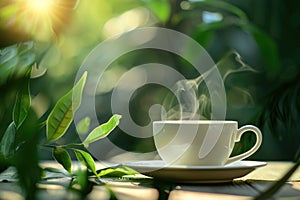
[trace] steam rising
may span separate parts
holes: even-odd
[[[166,110],[162,114],[162,119],[175,120],[209,119],[213,118],[212,117],[211,112],[211,103],[210,96],[206,84],[215,84],[213,83],[207,82],[213,80],[208,78],[214,70],[218,70],[223,80],[226,89],[233,89],[239,93],[243,97],[243,101],[246,102],[252,101],[252,98],[249,92],[235,85],[232,85],[228,78],[233,75],[242,72],[257,72],[252,68],[250,67],[241,60],[241,56],[236,52],[230,52],[221,59],[216,65],[216,67],[213,67],[209,70],[202,74],[198,77],[194,79],[188,80],[181,80],[176,83],[174,89],[173,87],[174,94],[167,95],[163,103],[164,109]]]

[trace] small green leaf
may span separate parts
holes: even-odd
[[[90,143],[91,143],[96,141],[105,137],[119,124],[119,120],[121,119],[121,115],[118,115],[116,114],[112,116],[107,123],[105,123],[95,128],[87,137],[84,141],[83,143],[86,148]]]
[[[53,148],[52,154],[56,161],[61,164],[64,168],[65,169],[71,174],[72,174],[72,169],[71,171],[72,166],[71,159],[69,153],[64,149],[60,147],[57,147]]]
[[[134,175],[139,173],[136,171],[126,166],[122,165],[118,165],[118,166],[106,168],[101,170],[97,171],[98,173],[98,177],[121,177],[125,175]]]
[[[77,149],[73,149],[75,153],[78,160],[79,161],[89,169],[96,175],[97,175],[95,164],[94,160],[90,154],[82,150]]]
[[[12,122],[8,127],[5,132],[1,141],[1,152],[4,157],[8,157],[12,155],[13,155],[14,151],[15,151],[14,146],[15,142],[16,130],[15,124]]]
[[[56,173],[61,174],[68,177],[68,176],[71,177],[69,176],[73,176],[71,175],[64,170],[56,168],[48,167],[44,168],[43,167],[44,172]]]
[[[67,130],[71,123],[73,119],[73,115],[80,105],[82,96],[82,92],[86,81],[87,73],[88,72],[85,72],[75,86],[64,96],[58,101],[48,117],[46,123],[46,133],[48,141],[53,141],[57,140],[63,136]]]
[[[89,129],[90,125],[90,118],[88,117],[83,118],[81,121],[80,121],[76,127],[78,134],[82,135],[87,133]]]
[[[17,128],[19,128],[24,121],[28,114],[29,109],[31,104],[30,91],[29,83],[28,81],[28,85],[20,90],[17,94],[16,101],[13,110],[13,120]]]

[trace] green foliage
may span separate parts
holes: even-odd
[[[7,158],[14,154],[15,150],[14,144],[15,144],[16,131],[16,127],[13,121],[8,127],[6,131],[5,132],[0,144],[1,146],[1,154],[6,158]]]
[[[25,93],[25,88],[27,85],[28,76],[30,75],[30,70],[35,61],[35,46],[33,42],[25,42],[23,43],[16,44],[0,49],[0,91],[1,95],[0,102],[0,119],[2,126],[0,126],[0,138],[1,138],[6,128],[11,122],[11,113],[13,112],[13,108],[17,93],[24,93],[19,91],[23,90]],[[19,120],[24,120],[24,115],[21,115]],[[26,110],[25,108],[21,113],[27,115],[22,112]],[[24,105],[23,108],[28,107]],[[16,124],[17,126],[20,124]]]
[[[30,109],[31,101],[30,92],[29,83],[24,86],[26,87],[21,87],[21,89],[17,94],[16,100],[15,103],[13,110],[13,120],[17,128],[19,128],[22,124],[26,118],[29,110]]]
[[[156,16],[160,22],[165,23],[166,23],[170,16],[171,12],[171,6],[168,1],[169,0],[143,0],[143,1],[147,7],[151,9]]]
[[[73,115],[78,108],[81,102],[82,91],[86,81],[87,73],[85,72],[82,77],[74,87],[71,91],[70,91],[58,101],[54,108],[49,115],[47,119],[46,126],[46,133],[48,141],[53,141],[57,140],[63,136],[69,127],[73,119]]]
[[[259,126],[263,127],[267,127],[271,129],[277,131],[273,131],[273,135],[277,136],[280,140],[281,139],[288,136],[292,136],[294,134],[298,134],[297,131],[300,127],[298,123],[299,116],[300,110],[300,103],[299,99],[300,93],[300,86],[299,77],[300,73],[294,74],[292,78],[288,81],[279,86],[270,94],[268,99],[264,102],[262,108],[259,113],[257,119]],[[280,94],[280,96],[277,95]]]
[[[24,43],[16,44],[0,50],[0,89],[4,99],[1,99],[0,118],[4,126],[6,122],[10,118],[6,118],[5,113],[10,113],[13,120],[6,130],[1,140],[1,158],[0,163],[8,166],[13,165],[17,170],[19,179],[19,183],[24,191],[24,196],[28,199],[34,199],[36,188],[35,184],[40,180],[40,169],[38,165],[37,146],[39,138],[39,134],[37,134],[39,130],[38,121],[33,111],[31,110],[30,106],[29,77],[30,79],[31,68],[35,61],[34,42],[26,42]],[[14,91],[18,95],[11,95]],[[13,106],[8,106],[8,103],[12,104]]]
[[[0,85],[10,80],[10,79],[14,79],[19,78],[23,76],[27,73],[28,69],[32,66],[36,59],[34,49],[34,43],[32,42],[24,42],[26,43],[21,43],[13,45],[10,46],[0,50]]]
[[[88,172],[87,170],[83,170],[79,168],[79,169],[76,173],[76,178],[72,180],[71,185],[70,183],[69,189],[75,191],[79,193],[80,199],[85,199],[85,196],[91,192],[93,188],[94,183],[89,180]]]
[[[36,116],[36,115],[32,109],[30,109],[26,118],[22,124],[17,130],[16,135],[15,149],[15,153],[10,159],[10,164],[14,166],[17,170],[18,175],[19,183],[24,193],[25,199],[35,199],[36,189],[37,191],[36,185],[41,179],[42,171],[39,166],[39,162],[38,147],[40,139],[40,131],[41,127]]]
[[[214,0],[202,0],[204,1],[199,1],[191,2],[191,6],[190,9],[196,9],[200,7],[203,9],[208,10],[209,10],[225,11],[233,14],[242,20],[247,21],[248,21],[248,18],[244,11],[237,7],[232,4],[228,3],[224,1]]]
[[[44,171],[44,175],[43,178],[46,174],[46,172],[61,174],[67,177],[71,177],[72,175],[68,172],[66,172],[66,170],[59,169],[57,168],[48,167],[41,169]]]
[[[272,38],[257,27],[252,24],[248,23],[240,23],[241,27],[245,30],[250,32],[255,40],[259,48],[261,55],[263,59],[268,72],[268,76],[274,78],[274,76],[278,73],[279,69],[279,59],[278,50],[275,42]]]
[[[60,145],[53,143],[64,135],[73,120],[73,115],[80,105],[84,86],[87,78],[86,71],[81,78],[69,92],[59,100],[50,113],[45,123],[40,123],[31,109],[31,100],[29,86],[30,73],[27,73],[27,80],[25,86],[22,86],[17,95],[13,110],[13,120],[6,130],[0,142],[1,146],[0,151],[1,159],[5,159],[9,163],[17,168],[19,175],[20,183],[28,199],[34,199],[36,189],[35,185],[40,179],[42,175],[42,171],[38,165],[37,147],[39,140],[39,132],[42,127],[46,125],[47,142],[42,146],[52,148],[53,158],[70,174],[72,174],[72,162],[68,151],[73,151],[79,161],[83,164],[95,175],[97,175],[94,159],[89,153],[77,148],[84,146],[84,143]],[[120,115],[114,115],[108,122],[95,128],[89,135],[85,145],[89,144],[105,137],[119,124]],[[87,187],[88,185],[92,186],[88,181],[84,182],[83,180],[87,180],[87,173],[76,172],[75,176],[76,184],[82,189],[78,190],[83,193],[88,192]],[[43,170],[63,174],[69,176],[61,170],[51,168],[47,168]],[[89,119],[85,118],[85,122],[81,128],[87,130],[89,127]],[[30,155],[28,160],[25,155]],[[31,70],[26,71],[31,72]]]
[[[57,140],[63,136],[67,130],[70,124],[73,120],[73,115],[80,105],[82,96],[83,89],[87,78],[87,73],[85,72],[75,86],[66,95],[59,99],[57,103],[49,115],[46,123],[47,133],[47,138],[48,142],[53,142]],[[113,115],[108,122],[97,127],[88,135],[85,141],[81,143],[61,145],[45,144],[46,148],[47,146],[53,149],[53,156],[64,168],[64,169],[70,173],[72,173],[71,169],[72,163],[68,151],[73,151],[75,154],[77,159],[91,171],[95,175],[97,175],[94,158],[87,152],[77,148],[77,147],[86,146],[86,147],[91,143],[101,139],[107,136],[119,123],[121,116],[119,115]],[[89,123],[89,118],[84,118],[86,124],[83,124],[81,128],[84,129],[88,129]]]
[[[118,166],[106,168],[102,169],[97,171],[97,176],[100,177],[121,177],[125,175],[134,175],[139,173],[128,167],[122,165],[118,165]]]
[[[196,39],[198,39],[203,45],[208,46],[208,42],[212,39],[215,31],[236,26],[240,28],[244,31],[250,33],[256,42],[260,51],[262,58],[267,69],[269,73],[268,76],[273,78],[278,73],[279,67],[279,59],[278,50],[275,42],[273,38],[257,26],[252,23],[248,18],[245,12],[239,8],[233,5],[223,1],[217,1],[213,0],[213,1],[192,2],[190,9],[195,9],[206,10],[215,12],[223,14],[224,19],[220,21],[208,23],[201,23],[197,25],[195,33]]]
[[[119,124],[119,119],[120,121],[121,117],[120,115],[115,115],[111,117],[108,122],[101,125],[97,127],[93,130],[91,132],[83,142],[84,146],[87,147],[88,147],[89,144],[105,137]]]
[[[71,174],[72,174],[72,168],[71,170],[72,165],[70,156],[68,152],[64,149],[58,146],[59,147],[54,147],[52,151],[52,154],[56,161],[61,164],[64,168],[65,169]]]
[[[95,164],[94,160],[90,154],[82,150],[77,149],[73,149],[75,153],[78,160],[79,161],[84,165],[96,175],[97,175]]]

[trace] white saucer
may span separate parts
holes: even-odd
[[[123,164],[137,171],[142,174],[158,179],[172,182],[181,183],[212,183],[231,182],[233,179],[241,177],[251,172],[258,167],[264,166],[268,163],[257,161],[239,161],[228,165],[222,166],[190,166],[178,165],[166,166],[162,160],[150,160],[146,161],[142,161],[126,163]]]

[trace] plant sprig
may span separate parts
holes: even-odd
[[[35,145],[30,143],[30,138],[36,138],[36,145],[52,149],[52,157],[62,166],[64,170],[52,168],[45,168],[44,171],[48,171],[54,173],[60,173],[68,177],[72,177],[72,187],[77,184],[82,185],[80,179],[83,179],[83,174],[94,175],[98,177],[109,174],[113,174],[114,170],[105,172],[97,170],[94,159],[90,153],[83,149],[88,147],[92,143],[104,138],[116,128],[120,122],[121,116],[116,114],[111,117],[108,122],[96,127],[88,134],[90,120],[88,117],[82,118],[83,123],[80,123],[80,134],[87,134],[87,136],[83,142],[79,143],[58,144],[57,141],[65,135],[73,120],[74,114],[80,106],[83,92],[87,77],[87,72],[84,72],[80,79],[68,93],[59,99],[50,113],[46,121],[40,123],[38,119],[33,114],[31,106],[31,98],[29,85],[32,66],[33,62],[23,67],[27,70],[24,75],[26,79],[26,84],[20,88],[17,94],[12,114],[12,121],[6,130],[0,142],[1,145],[0,152],[1,163],[5,161],[9,165],[15,166],[18,170],[23,168],[19,165],[21,161],[16,161],[17,156],[19,160],[23,150],[32,148],[36,149]],[[34,196],[35,184],[41,178],[40,169],[37,158],[32,158],[37,162],[27,164],[36,164],[37,170],[33,177],[33,173],[27,175],[22,171],[18,171],[20,177],[23,181],[22,187],[28,188],[25,191],[28,196]],[[87,173],[81,173],[77,171],[72,172],[72,162],[70,152],[74,153],[79,162],[86,166]],[[38,133],[44,126],[46,129],[46,141],[42,144],[38,143]],[[124,174],[128,173],[132,174],[133,171],[117,168],[115,174]],[[28,124],[36,124],[34,135],[31,136],[30,130],[28,128]],[[14,54],[9,59],[13,59],[19,54]],[[17,51],[18,45],[12,49]],[[25,49],[30,53],[31,49]],[[27,179],[33,180],[29,183]]]
[[[72,174],[72,163],[69,151],[72,151],[76,156],[77,160],[87,167],[94,175],[98,176],[96,171],[95,162],[92,156],[86,151],[82,150],[82,146],[83,147],[87,148],[90,144],[99,140],[107,136],[118,125],[121,118],[121,116],[116,114],[111,117],[108,122],[101,125],[93,129],[82,143],[74,143],[66,144],[62,145],[54,143],[62,137],[64,136],[70,125],[73,120],[73,116],[81,104],[82,94],[85,84],[87,76],[87,72],[84,72],[81,78],[69,92],[64,96],[60,98],[49,115],[46,121],[46,134],[47,142],[42,146],[52,148],[52,156],[58,163],[62,165],[65,170],[71,174]],[[84,129],[88,129],[90,127],[84,127]]]

